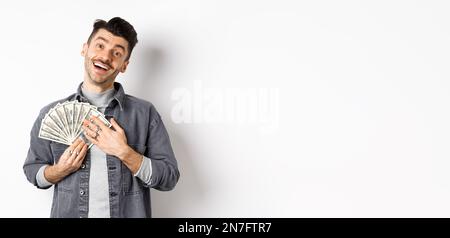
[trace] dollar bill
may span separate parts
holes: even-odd
[[[55,142],[69,145],[73,143],[73,141],[80,137],[92,148],[92,144],[87,139],[83,132],[82,126],[84,119],[88,120],[93,116],[99,118],[106,126],[111,127],[111,124],[102,113],[98,111],[96,107],[87,103],[75,101],[68,101],[56,104],[56,105],[48,111],[41,122],[41,125],[39,133],[39,138],[49,140]]]

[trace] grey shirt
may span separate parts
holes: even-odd
[[[90,149],[91,168],[89,182],[89,196],[88,217],[99,218],[110,218],[109,203],[109,192],[108,177],[106,159],[106,154],[95,145],[93,145]],[[102,93],[96,93],[88,91],[82,85],[82,93],[92,105],[97,106],[97,109],[103,114],[107,106],[113,98],[115,92],[114,87]]]
[[[125,131],[129,145],[135,150],[143,155],[144,159],[138,172],[133,175],[129,169],[115,157],[102,152],[90,150],[82,167],[55,185],[55,189],[52,207],[51,217],[86,217],[90,216],[115,217],[151,217],[150,194],[150,187],[163,191],[173,189],[179,178],[179,173],[176,160],[173,153],[168,135],[159,115],[152,104],[124,93],[123,88],[119,83],[115,83],[113,92],[104,92],[110,94],[109,99],[105,96],[98,99],[101,104],[107,102],[104,111],[107,118],[114,117]],[[80,86],[76,94],[55,102],[43,108],[31,131],[30,147],[24,166],[24,171],[29,181],[39,188],[49,188],[51,184],[38,182],[39,171],[43,172],[45,165],[56,163],[67,146],[38,138],[38,134],[40,123],[48,110],[59,102],[70,100],[88,101],[89,95],[84,95]],[[99,205],[100,213],[91,213],[90,206],[95,206],[97,198],[91,198],[95,189],[94,195],[102,196],[103,205]],[[107,184],[107,191],[94,188],[95,184],[91,184],[92,181],[100,181],[95,177],[100,175]],[[98,173],[98,168],[104,172]],[[109,209],[109,216],[105,211]],[[102,159],[96,162],[96,158]]]

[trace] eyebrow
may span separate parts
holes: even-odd
[[[100,36],[95,39],[96,40],[101,40],[107,43],[109,43],[109,41],[103,37]],[[113,47],[116,47],[121,48],[125,53],[126,51],[126,50],[124,46],[119,44],[117,44]]]

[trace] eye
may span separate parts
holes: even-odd
[[[104,48],[103,44],[99,43],[97,43],[96,46],[98,49],[103,49]]]
[[[115,53],[114,51],[114,56],[118,58],[119,58],[123,55],[119,52],[117,50]]]

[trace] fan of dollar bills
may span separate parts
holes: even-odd
[[[83,120],[88,119],[92,116],[98,117],[106,126],[111,127],[110,123],[101,112],[98,111],[96,107],[88,103],[84,103],[76,101],[66,101],[66,102],[58,104],[49,110],[42,121],[39,133],[40,138],[64,144],[70,145],[80,136],[88,143],[89,147],[93,146],[84,137],[82,128]]]

